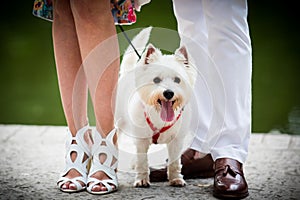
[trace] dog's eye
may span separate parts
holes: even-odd
[[[174,80],[174,82],[179,84],[181,81],[182,80],[178,77],[175,77]]]
[[[161,78],[157,77],[156,76],[153,80],[153,82],[157,84],[161,82],[162,81]]]

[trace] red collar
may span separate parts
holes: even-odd
[[[144,114],[144,115],[149,126],[152,130],[154,134],[153,134],[152,138],[152,142],[155,144],[157,144],[157,141],[161,133],[165,132],[166,131],[172,127],[178,120],[180,117],[182,113],[183,109],[182,109],[179,114],[173,122],[173,123],[170,124],[161,128],[161,129],[156,128],[152,122],[151,121],[149,117],[145,111]]]

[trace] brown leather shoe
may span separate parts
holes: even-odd
[[[210,154],[208,154],[204,157],[199,159],[194,159],[194,156],[196,151],[191,149],[187,149],[182,155],[181,158],[182,168],[181,172],[184,177],[184,179],[203,178],[209,178],[214,176],[213,164],[214,164],[213,160]],[[150,168],[150,182],[160,182],[167,181],[167,168],[165,167],[166,168],[158,169]]]
[[[197,159],[193,159],[196,151],[191,149],[187,149],[181,156],[182,168],[181,172],[184,177],[184,179],[203,178],[209,178],[214,176],[214,170],[213,168],[214,162],[212,158],[211,154],[208,154],[202,158]]]
[[[213,195],[218,198],[237,198],[239,199],[247,197],[249,195],[248,190],[247,182],[246,181],[243,172],[243,165],[237,161],[233,159],[225,158],[220,158],[215,161],[215,166],[214,164],[215,171],[214,184]]]

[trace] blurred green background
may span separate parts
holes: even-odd
[[[1,10],[1,26],[0,37],[1,42],[0,67],[0,124],[26,124],[49,125],[66,125],[59,95],[52,45],[51,28],[51,23],[31,16],[33,1],[20,1],[13,9]],[[253,91],[252,132],[263,132],[278,131],[293,134],[300,134],[300,96],[299,91],[300,81],[299,77],[300,73],[299,55],[300,51],[300,32],[296,2],[291,1],[253,1],[249,0],[249,20],[253,49]],[[151,4],[144,6],[141,13],[137,13],[138,22],[131,26],[125,26],[126,30],[148,26],[161,27],[176,30],[176,23],[173,13],[171,0],[152,0]],[[95,123],[91,105],[89,107],[90,112],[89,117],[92,124]]]

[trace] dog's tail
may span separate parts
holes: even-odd
[[[122,63],[120,68],[120,72],[121,74],[124,72],[132,70],[136,64],[139,59],[138,55],[136,53],[131,45],[129,45],[129,46],[126,50],[123,56]],[[150,35],[152,28],[153,27],[147,27],[149,28],[145,28],[141,31],[140,31],[138,35],[136,35],[132,41],[133,46],[135,47],[139,55],[141,55],[143,52],[149,40]]]

